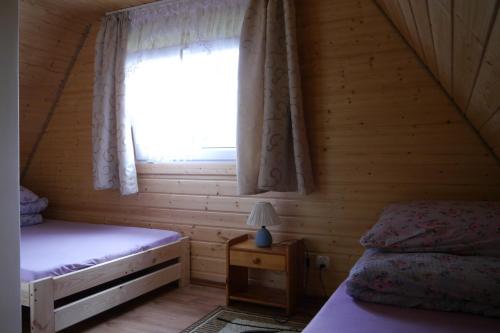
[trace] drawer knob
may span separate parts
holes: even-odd
[[[255,264],[260,264],[261,263],[261,259],[257,257],[255,258],[251,261]]]

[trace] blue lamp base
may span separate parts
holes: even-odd
[[[262,226],[258,231],[256,234],[255,242],[257,247],[262,248],[270,247],[272,244],[272,237],[270,233],[265,227],[266,226]]]

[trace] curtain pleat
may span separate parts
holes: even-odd
[[[295,10],[293,0],[251,0],[244,19],[240,42],[237,141],[237,164],[238,190],[240,194],[255,194],[267,191],[310,193],[314,187],[303,111],[295,25]]]
[[[93,143],[93,168],[94,188],[99,190],[119,188],[122,195],[132,194],[138,192],[137,178],[131,124],[125,109],[124,98],[125,61],[130,20],[127,12],[107,16],[103,19],[96,43],[95,71],[93,109],[92,139]]]

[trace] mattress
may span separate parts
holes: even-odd
[[[342,333],[428,333],[500,333],[500,320],[476,315],[462,313],[434,311],[406,308],[355,301],[345,292],[346,288],[344,281],[305,329],[302,333],[317,333],[321,332]]]
[[[72,272],[121,257],[136,253],[173,242],[182,236],[176,232],[165,230],[107,225],[69,222],[54,220],[46,220],[41,224],[21,228],[20,244],[21,262],[21,280],[27,282],[50,276],[58,276]]]

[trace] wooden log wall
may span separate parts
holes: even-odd
[[[375,3],[369,0],[297,0],[298,33],[306,117],[317,191],[306,197],[290,194],[269,193],[257,196],[237,196],[234,165],[139,165],[140,194],[123,198],[115,191],[96,191],[92,189],[91,119],[94,45],[97,28],[94,24],[74,66],[53,117],[47,128],[27,174],[25,184],[37,192],[50,198],[49,217],[71,220],[143,226],[177,230],[192,238],[192,278],[220,282],[225,282],[224,242],[229,238],[252,230],[244,224],[254,202],[268,199],[276,208],[283,221],[282,225],[270,228],[278,241],[302,236],[311,255],[330,255],[332,267],[324,275],[327,292],[331,293],[344,278],[363,250],[358,242],[359,238],[376,220],[382,208],[390,202],[418,199],[500,200],[500,166],[445,93],[382,13]],[[321,294],[318,270],[310,269],[308,293]],[[277,283],[279,276],[265,276],[266,283]]]
[[[454,100],[458,106],[498,157],[500,156],[500,1],[496,0],[377,0],[377,2],[394,23],[401,33]]]

